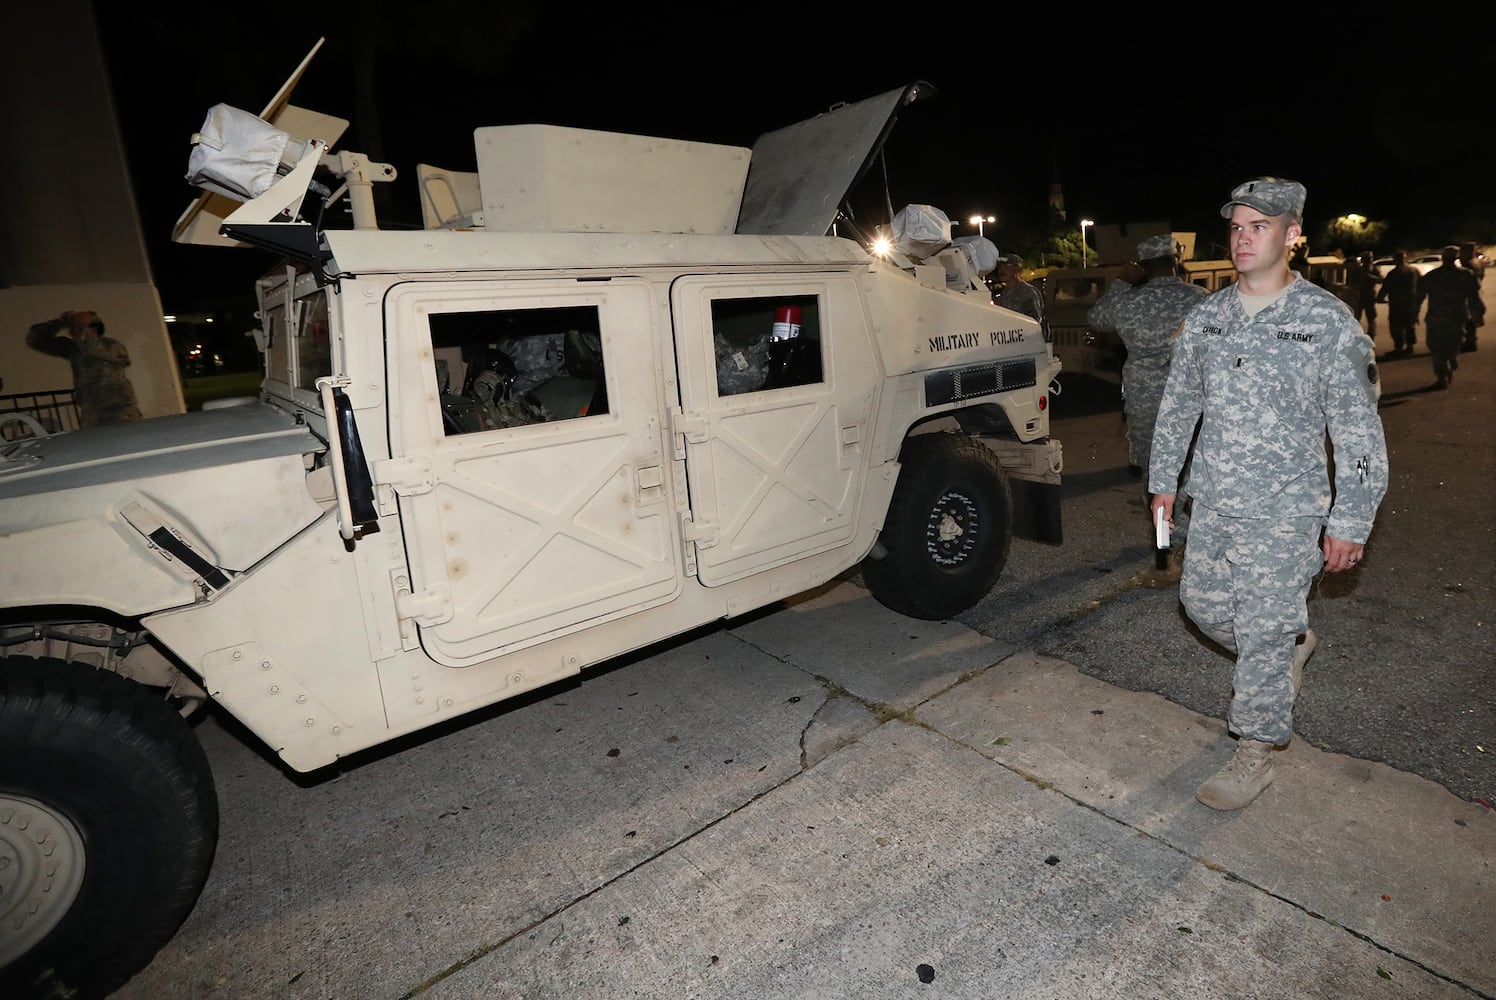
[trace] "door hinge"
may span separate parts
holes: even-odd
[[[397,582],[395,601],[397,615],[402,621],[411,620],[421,626],[432,626],[442,624],[450,620],[453,614],[453,605],[447,585],[437,585],[415,594],[407,589],[400,589]]]
[[[373,476],[377,484],[389,486],[397,495],[406,496],[425,494],[433,489],[433,474],[429,456],[417,454],[373,462]]]
[[[710,432],[705,416],[695,413],[687,413],[675,408],[670,408],[669,417],[676,459],[684,459],[686,444],[701,444],[710,440]]]
[[[681,516],[682,537],[685,541],[694,543],[701,548],[709,548],[716,544],[718,537],[718,526],[714,518],[708,518],[694,519],[689,516]]]

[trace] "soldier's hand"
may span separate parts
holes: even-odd
[[[1332,573],[1355,568],[1361,561],[1364,555],[1364,544],[1346,541],[1326,534],[1323,540],[1322,546],[1326,571]]]
[[[1149,518],[1150,524],[1154,523],[1157,509],[1162,507],[1164,511],[1164,517],[1172,529],[1174,525],[1172,513],[1177,494],[1158,494],[1153,496],[1149,505]]]

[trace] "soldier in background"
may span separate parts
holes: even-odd
[[[1091,308],[1086,321],[1094,331],[1117,333],[1128,351],[1121,371],[1130,465],[1139,475],[1149,467],[1155,420],[1168,374],[1174,335],[1191,309],[1207,294],[1205,289],[1180,279],[1175,270],[1175,248],[1170,232],[1146,238],[1137,245],[1138,261],[1128,264]],[[1175,513],[1175,529],[1171,534],[1174,552],[1167,565],[1158,567],[1167,582],[1178,582],[1187,530],[1185,509],[1181,503]]]
[[[1267,177],[1240,183],[1220,212],[1230,223],[1228,239],[1239,280],[1192,308],[1177,338],[1152,447],[1149,487],[1155,495],[1150,513],[1172,518],[1177,483],[1198,428],[1190,463],[1191,529],[1180,588],[1181,604],[1201,631],[1236,657],[1228,728],[1239,739],[1231,762],[1196,790],[1197,800],[1214,809],[1231,810],[1247,807],[1274,778],[1273,751],[1292,738],[1292,712],[1304,666],[1317,643],[1308,625],[1307,595],[1319,571],[1338,572],[1357,567],[1388,484],[1387,450],[1378,407],[1379,386],[1373,346],[1347,308],[1334,294],[1298,277],[1287,265],[1288,250],[1301,234],[1305,189],[1296,181]],[[1326,440],[1334,452],[1333,490]]]
[[[1290,257],[1289,264],[1290,269],[1298,273],[1305,278],[1309,278],[1310,267],[1307,240],[1301,240],[1293,249]]]
[[[1022,280],[1021,273],[1024,263],[1022,257],[1016,254],[1008,254],[999,258],[997,271],[1000,287],[994,291],[993,301],[1004,308],[1028,315],[1043,323],[1043,297],[1034,286]]]
[[[1456,262],[1460,251],[1457,245],[1446,245],[1441,252],[1441,265],[1422,276],[1418,282],[1417,299],[1419,309],[1427,302],[1425,317],[1426,339],[1432,356],[1435,378],[1434,389],[1447,389],[1457,368],[1461,340],[1468,325],[1471,330],[1483,324],[1485,309],[1478,282],[1473,272],[1458,266]]]
[[[127,349],[116,339],[106,336],[104,323],[93,311],[66,311],[58,318],[33,325],[26,336],[28,346],[43,353],[67,359],[71,366],[81,429],[141,419],[141,413],[132,384],[125,370],[131,364]]]
[[[1406,254],[1402,249],[1393,252],[1394,266],[1383,278],[1377,301],[1388,304],[1388,325],[1394,348],[1387,357],[1411,356],[1414,352],[1419,306],[1417,296],[1417,285],[1421,274],[1406,261]]]
[[[1485,262],[1483,256],[1477,256],[1474,242],[1468,241],[1460,244],[1460,266],[1475,276],[1477,286],[1483,285]],[[1477,349],[1476,329],[1478,325],[1473,314],[1466,323],[1460,348],[1460,353],[1473,352]]]
[[[1380,281],[1373,270],[1373,255],[1369,252],[1364,252],[1349,260],[1347,268],[1347,281],[1353,314],[1358,321],[1365,317],[1367,335],[1374,340],[1376,333],[1376,303],[1378,299],[1378,285]]]

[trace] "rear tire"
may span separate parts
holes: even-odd
[[[1012,537],[1012,500],[1006,474],[995,454],[967,435],[936,433],[911,437],[904,444],[900,458],[902,466],[880,538],[885,556],[866,559],[862,566],[862,577],[875,598],[894,611],[925,620],[946,620],[974,606],[991,591],[1006,564]]]
[[[144,967],[174,933],[197,900],[215,852],[218,824],[217,801],[207,757],[187,724],[164,698],[115,674],[59,661],[16,657],[0,660],[0,995],[10,998],[103,997]]]

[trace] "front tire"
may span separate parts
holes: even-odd
[[[925,620],[946,620],[972,607],[991,591],[1006,564],[1012,537],[1012,499],[1006,475],[996,454],[968,435],[937,433],[909,437],[899,457],[902,466],[880,538],[885,556],[863,561],[863,579],[877,601],[900,613]]]
[[[19,998],[106,996],[147,964],[173,934],[196,902],[212,861],[218,830],[217,801],[207,757],[187,724],[160,695],[114,674],[60,661],[19,658],[0,659],[0,996]]]

